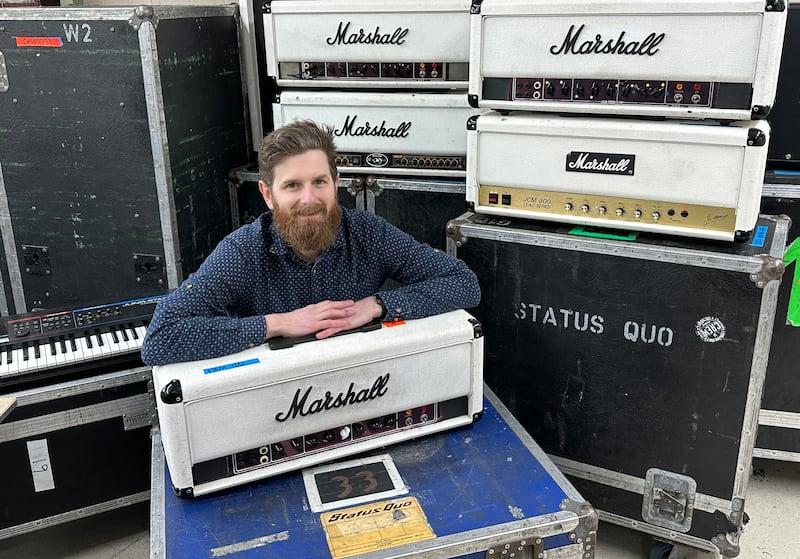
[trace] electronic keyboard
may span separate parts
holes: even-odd
[[[156,305],[166,295],[158,295],[150,297],[65,310],[51,310],[26,313],[2,318],[5,336],[0,343],[0,386],[22,383],[41,378],[88,370],[117,363],[138,362],[140,350],[148,324]]]

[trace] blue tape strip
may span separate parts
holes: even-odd
[[[209,374],[231,369],[251,365],[256,364],[261,361],[257,358],[247,360],[233,363],[231,363],[215,367],[207,368],[203,370],[204,374]]]
[[[763,247],[765,244],[768,228],[767,226],[758,226],[755,230],[753,235],[752,242],[752,246],[757,247]]]

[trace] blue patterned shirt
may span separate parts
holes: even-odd
[[[263,213],[259,219],[236,230],[223,239],[196,272],[190,275],[177,290],[161,301],[156,308],[141,350],[142,360],[150,365],[212,358],[234,353],[264,342],[266,334],[265,314],[287,312],[326,300],[359,300],[377,293],[388,308],[387,319],[413,319],[476,306],[481,298],[475,274],[460,260],[415,240],[380,217],[366,212],[342,208],[342,221],[334,243],[312,264],[300,259],[276,232],[271,212]],[[382,290],[383,282],[390,277],[403,285],[393,290]]]

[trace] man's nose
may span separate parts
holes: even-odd
[[[301,197],[301,203],[307,205],[311,205],[317,203],[317,198],[312,185],[310,184],[305,184],[302,190]]]

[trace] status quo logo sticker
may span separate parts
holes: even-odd
[[[725,326],[719,318],[711,316],[707,316],[697,321],[695,326],[697,336],[704,342],[715,343],[724,339],[726,332]]]

